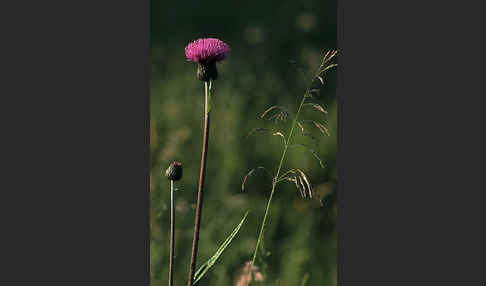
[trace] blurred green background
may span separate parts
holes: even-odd
[[[263,166],[275,173],[282,150],[282,138],[263,134],[247,135],[254,127],[276,128],[287,134],[291,120],[278,124],[258,118],[263,111],[273,105],[285,106],[295,113],[306,86],[296,68],[288,60],[295,60],[308,72],[320,65],[323,50],[336,49],[336,1],[320,0],[280,1],[169,1],[151,0],[151,108],[150,113],[151,183],[150,187],[151,199],[151,286],[168,285],[169,225],[169,181],[161,174],[174,159],[183,163],[185,177],[176,185],[182,190],[176,191],[176,264],[175,285],[186,285],[188,275],[201,151],[204,103],[203,84],[196,79],[196,64],[185,61],[184,48],[190,42],[201,37],[217,37],[230,45],[230,56],[218,66],[219,76],[213,87],[212,112],[204,202],[198,258],[198,267],[209,258],[241,219],[246,210],[251,210],[247,220],[239,234],[217,263],[199,285],[226,286],[236,284],[243,266],[251,258],[271,187],[271,180],[261,171],[249,178],[245,192],[240,191],[242,178],[252,167]],[[263,285],[298,285],[308,273],[307,285],[336,285],[337,264],[336,203],[336,156],[337,144],[336,71],[327,73],[326,84],[315,101],[329,109],[328,117],[309,108],[302,114],[302,119],[314,119],[324,123],[329,129],[331,137],[324,136],[309,126],[317,140],[302,136],[297,129],[294,142],[308,144],[319,153],[325,164],[324,170],[311,154],[303,149],[291,149],[282,169],[299,168],[307,173],[319,199],[301,199],[294,186],[289,183],[279,184],[272,205],[264,240],[264,247],[268,254],[258,265],[265,278]]]

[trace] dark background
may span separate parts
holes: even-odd
[[[1,85],[2,175],[0,182],[2,270],[0,285],[25,285],[42,283],[52,285],[149,285],[149,179],[148,113],[149,1],[117,2],[85,0],[75,5],[52,1],[4,2],[1,47],[3,80]],[[474,34],[482,35],[482,8],[452,3],[370,1],[362,2],[339,0],[339,59],[338,79],[339,111],[339,145],[338,285],[395,285],[483,285],[484,230],[483,170],[484,146],[480,131],[483,113],[481,71],[477,69],[485,55]],[[256,237],[256,229],[250,234],[236,238]],[[281,201],[282,190],[275,201]]]
[[[251,258],[271,187],[271,179],[260,171],[248,179],[246,192],[241,191],[241,179],[252,167],[263,166],[275,174],[282,150],[281,137],[259,134],[245,138],[254,127],[277,128],[287,135],[291,120],[276,124],[258,118],[263,111],[273,105],[284,106],[295,113],[306,86],[300,74],[290,60],[296,61],[309,75],[319,65],[324,51],[337,48],[337,10],[335,1],[170,1],[151,1],[151,101],[150,105],[151,197],[150,245],[151,249],[151,282],[153,286],[166,285],[168,276],[169,194],[169,182],[161,173],[173,159],[183,162],[184,176],[180,184],[182,190],[176,192],[177,208],[176,245],[176,284],[186,283],[190,255],[201,150],[204,100],[202,83],[195,78],[196,64],[185,61],[184,48],[190,42],[201,37],[216,37],[228,43],[231,49],[229,57],[218,66],[219,78],[215,83],[212,101],[212,117],[204,204],[198,259],[199,266],[211,256],[241,218],[246,210],[252,210],[240,233],[200,285],[235,285],[240,270]],[[265,285],[299,285],[305,275],[310,276],[307,285],[337,285],[337,269],[336,196],[337,174],[336,163],[337,137],[336,70],[327,73],[326,84],[316,102],[326,107],[330,113],[326,116],[310,109],[303,112],[300,119],[314,119],[324,123],[331,133],[328,138],[309,126],[316,140],[312,140],[295,131],[294,142],[307,144],[317,151],[325,164],[325,168],[320,168],[318,161],[305,149],[291,149],[282,169],[301,168],[308,174],[316,193],[315,199],[301,199],[294,186],[289,183],[279,184],[273,201],[265,235],[264,246],[269,255],[259,262],[265,277]]]

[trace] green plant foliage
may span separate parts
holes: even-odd
[[[247,211],[241,221],[235,228],[233,231],[226,239],[221,245],[213,256],[196,271],[194,279],[194,283],[196,284],[200,279],[204,277],[204,276],[215,263],[223,252],[230,244],[233,239],[236,235],[242,226],[248,214],[248,211]]]
[[[218,249],[246,210],[251,210],[236,237],[197,286],[235,286],[241,271],[252,257],[260,226],[272,185],[271,178],[276,172],[284,141],[280,135],[272,135],[272,130],[279,130],[286,138],[306,84],[301,73],[290,60],[296,61],[303,72],[314,71],[321,63],[323,50],[337,49],[336,36],[336,1],[325,0],[171,1],[151,0],[150,141],[150,286],[168,286],[170,200],[169,183],[161,174],[172,161],[176,160],[184,164],[184,177],[176,183],[175,285],[186,285],[190,259],[203,132],[201,119],[204,111],[204,85],[196,79],[194,63],[185,62],[184,47],[198,37],[217,37],[230,44],[231,50],[228,58],[218,66],[218,78],[215,82],[211,99],[211,127],[197,268]],[[315,121],[328,129],[330,137],[311,121],[301,122],[294,132],[291,145],[301,144],[306,146],[293,146],[286,157],[282,174],[290,168],[297,168],[305,172],[314,191],[312,198],[303,199],[294,182],[289,181],[280,183],[273,199],[262,247],[266,255],[256,263],[265,278],[263,285],[276,285],[289,286],[300,285],[305,274],[309,274],[305,286],[335,286],[337,266],[336,199],[337,172],[336,163],[337,137],[336,72],[332,71],[323,80],[326,86],[318,92],[311,90],[312,102],[321,106],[328,114],[323,113],[318,106],[307,105],[302,108],[302,119]],[[264,166],[266,170],[259,168],[249,177],[242,192],[242,178],[256,166]],[[261,119],[261,114],[271,106],[284,107],[272,109]],[[247,136],[256,127],[266,128],[268,132],[256,131]],[[323,169],[314,154],[322,160]]]

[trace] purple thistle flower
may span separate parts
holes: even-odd
[[[185,54],[188,61],[192,61],[198,63],[197,73],[197,77],[199,80],[207,82],[211,80],[215,80],[217,77],[216,61],[217,62],[224,60],[227,56],[230,50],[228,45],[222,41],[218,39],[214,38],[203,38],[195,41],[187,45],[185,49]]]
[[[215,61],[217,62],[225,59],[230,51],[229,46],[221,40],[214,38],[203,38],[195,41],[191,43],[186,46],[185,51],[186,57],[188,61],[192,61],[198,63],[207,63]]]

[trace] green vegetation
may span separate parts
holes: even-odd
[[[204,209],[202,218],[197,268],[213,256],[221,244],[233,230],[247,210],[251,210],[239,232],[211,269],[197,285],[234,286],[246,263],[251,260],[269,195],[272,188],[272,181],[265,172],[256,172],[246,181],[244,193],[241,189],[242,180],[249,170],[257,166],[265,166],[272,174],[276,172],[282,152],[282,137],[259,133],[247,136],[255,127],[289,130],[293,119],[275,122],[259,118],[263,111],[274,105],[287,107],[290,114],[295,114],[307,83],[290,60],[297,61],[309,75],[321,64],[323,50],[336,49],[336,1],[245,1],[179,2],[166,3],[154,0],[152,4],[151,130],[150,138],[151,164],[151,286],[166,286],[168,277],[170,198],[169,183],[162,173],[174,159],[184,164],[184,178],[175,184],[177,191],[176,212],[175,285],[186,285],[189,266],[202,141],[202,118],[204,110],[203,84],[196,79],[194,63],[185,62],[184,47],[198,37],[215,36],[227,42],[232,47],[228,59],[218,66],[219,76],[214,86],[214,94],[211,99],[212,115],[205,187]],[[337,143],[336,72],[328,72],[325,86],[313,101],[325,107],[328,112],[327,116],[312,108],[302,109],[300,117],[324,122],[331,136],[323,136],[317,127],[312,133],[316,140],[295,131],[294,138],[318,152],[323,161],[324,169],[305,148],[288,149],[284,165],[304,170],[315,191],[316,197],[303,199],[292,183],[279,185],[274,195],[262,245],[266,255],[257,259],[256,263],[265,279],[262,285],[336,285],[337,241],[336,226],[336,157]]]

